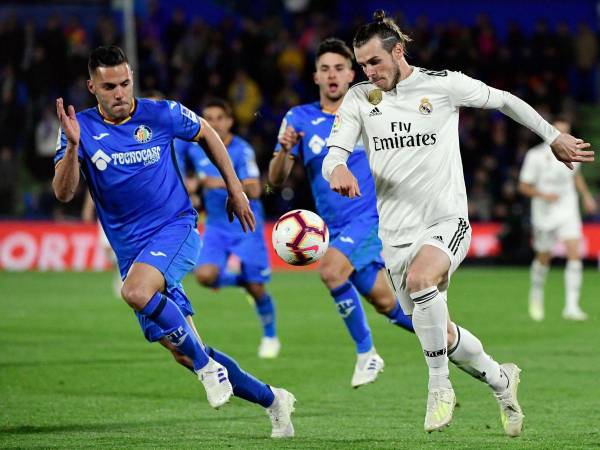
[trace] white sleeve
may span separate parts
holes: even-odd
[[[480,81],[469,77],[459,72],[449,72],[450,92],[450,98],[455,106],[477,107],[487,109],[497,109],[512,119],[528,128],[542,138],[547,144],[551,144],[558,136],[560,132],[550,124],[527,103],[508,92],[493,88]]]
[[[344,98],[338,110],[329,136],[327,142],[327,147],[339,147],[351,153],[360,137],[362,126],[362,122],[360,118],[358,100],[356,97],[357,89],[350,89]]]
[[[350,155],[350,152],[342,148],[338,147],[330,147],[328,153],[323,161],[322,168],[322,176],[328,181],[329,181],[331,174],[335,168],[340,165],[345,165]]]
[[[535,185],[537,181],[538,177],[538,173],[537,160],[536,156],[533,151],[528,151],[525,157],[519,176],[519,181],[528,184]]]

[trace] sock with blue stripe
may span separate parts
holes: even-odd
[[[160,326],[165,332],[165,337],[183,354],[187,356],[192,360],[195,372],[207,364],[209,360],[208,356],[204,351],[194,332],[187,321],[176,303],[163,294],[156,292],[143,309],[138,312]]]
[[[368,324],[364,310],[357,291],[350,281],[346,281],[344,284],[330,291],[332,297],[333,297],[339,313],[356,345],[357,353],[364,353],[369,351],[373,346],[371,331]]]
[[[243,284],[240,275],[226,270],[221,270],[218,277],[213,287],[217,288],[235,286],[242,286]]]
[[[233,387],[234,395],[256,404],[258,404],[266,408],[272,405],[274,399],[274,395],[269,386],[254,377],[240,368],[238,364],[234,359],[223,353],[213,348],[206,346],[205,349],[209,356],[227,369],[229,380]]]
[[[414,329],[412,321],[410,317],[404,314],[399,302],[397,302],[393,310],[385,314],[389,319],[391,323],[414,333]]]
[[[276,319],[274,302],[271,296],[267,292],[260,298],[255,300],[255,308],[263,328],[263,335],[266,337],[276,337]]]

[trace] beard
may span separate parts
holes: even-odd
[[[394,64],[394,67],[392,75],[392,81],[390,85],[385,89],[383,90],[388,91],[389,91],[395,88],[395,87],[398,83],[400,81],[401,75],[400,69],[398,65]]]

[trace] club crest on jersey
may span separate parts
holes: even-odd
[[[141,143],[145,143],[151,140],[152,136],[152,132],[150,128],[145,125],[140,125],[135,129],[134,133],[134,137],[137,142]]]
[[[423,115],[427,115],[431,114],[433,110],[433,106],[427,97],[425,97],[420,100],[419,110]]]
[[[372,89],[368,94],[368,100],[371,104],[375,105],[378,105],[382,100],[382,93],[381,89]]]
[[[333,133],[334,132],[337,132],[341,124],[341,115],[338,113],[336,113],[332,128]]]

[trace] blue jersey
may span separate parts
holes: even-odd
[[[82,174],[86,180],[95,203],[97,213],[111,245],[120,260],[133,258],[144,248],[155,233],[174,220],[188,219],[194,225],[198,216],[191,204],[176,164],[176,158],[172,143],[174,138],[194,140],[200,132],[200,121],[194,112],[175,101],[157,101],[145,99],[135,99],[134,108],[129,118],[117,124],[105,120],[97,108],[90,108],[77,114],[81,132],[78,154]],[[55,160],[55,165],[63,158],[66,148],[66,136],[61,129]]]
[[[331,190],[328,182],[322,177],[321,170],[323,161],[328,151],[326,142],[332,127],[335,115],[324,112],[321,108],[319,102],[315,102],[294,107],[289,110],[283,120],[280,131],[281,133],[290,125],[295,131],[305,133],[299,143],[292,150],[292,155],[297,159],[301,160],[306,169],[318,213],[325,220],[332,232],[345,226],[357,216],[378,217],[377,213],[374,181],[372,177],[364,147],[358,145],[351,154],[347,163],[348,167],[357,179],[361,192],[361,197],[350,199],[342,196]],[[281,145],[277,144],[275,151],[279,151]]]
[[[230,232],[243,232],[238,220],[230,223],[227,216],[226,209],[227,190],[223,188],[212,188],[203,190],[203,203],[206,214],[206,225],[216,225]],[[260,175],[255,158],[255,152],[248,142],[234,134],[232,139],[226,146],[235,171],[238,178],[242,181],[246,179],[258,179]],[[203,149],[195,143],[184,142],[177,140],[175,144],[176,151],[183,163],[188,160],[194,171],[201,179],[206,177],[221,178],[221,175],[216,166],[211,162]],[[259,226],[264,222],[264,212],[260,200],[253,198],[250,202],[252,210]]]

